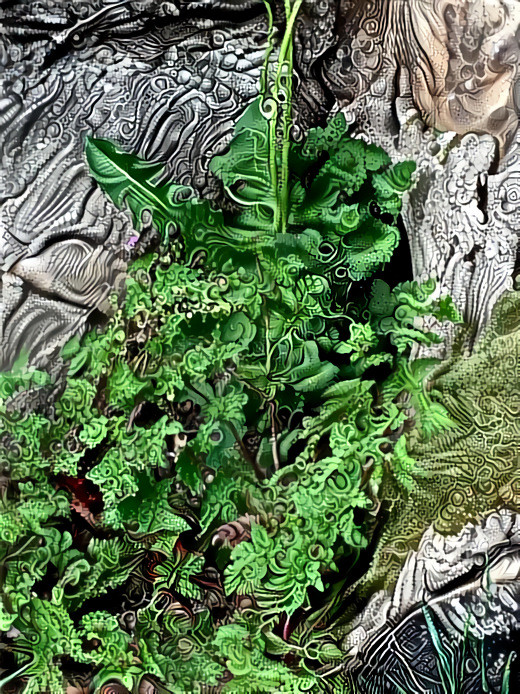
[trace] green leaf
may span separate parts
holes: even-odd
[[[266,215],[266,220],[273,219],[277,205],[276,191],[268,164],[270,156],[269,121],[274,114],[265,115],[262,109],[263,98],[259,97],[249,105],[235,126],[235,132],[227,150],[223,155],[214,157],[211,162],[210,169],[222,182],[227,195],[235,202],[245,208],[253,207],[256,216]]]
[[[116,205],[121,208],[126,205],[131,213],[135,225],[138,230],[142,227],[144,212],[150,212],[155,229],[165,238],[175,234],[179,224],[188,222],[194,225],[208,221],[212,217],[209,204],[196,198],[192,189],[186,186],[170,183],[161,185],[157,183],[164,173],[163,164],[146,162],[138,157],[125,152],[108,140],[97,139],[89,137],[86,141],[85,151],[91,174]]]

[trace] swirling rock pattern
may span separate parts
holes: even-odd
[[[375,693],[403,690],[410,694],[443,694],[445,690],[440,670],[439,659],[425,616],[424,605],[435,621],[435,628],[446,645],[448,637],[454,640],[450,646],[458,656],[454,673],[464,679],[464,692],[482,692],[481,671],[468,647],[464,655],[461,647],[464,637],[472,637],[483,644],[481,655],[492,691],[500,692],[504,666],[520,629],[520,516],[507,510],[490,515],[481,525],[468,524],[458,535],[444,537],[430,530],[425,533],[417,551],[409,555],[393,592],[380,591],[374,594],[364,611],[358,616],[342,645],[350,657],[344,666],[347,679],[354,679],[360,693]]]
[[[2,362],[6,367],[24,346],[35,364],[44,364],[68,336],[82,331],[91,312],[108,312],[107,298],[113,287],[121,289],[133,233],[126,215],[116,210],[89,178],[83,154],[83,140],[87,134],[109,138],[145,158],[164,162],[168,176],[202,190],[207,187],[206,164],[213,151],[230,137],[235,119],[256,92],[267,27],[261,3],[218,3],[106,2],[10,3],[3,13],[4,39],[1,57],[3,80],[0,125],[2,160],[0,235],[2,281]]]
[[[88,178],[81,147],[86,134],[108,137],[141,156],[165,163],[168,176],[208,192],[207,161],[229,138],[235,120],[256,91],[267,26],[262,2],[123,2],[85,0],[70,7],[49,0],[37,3],[11,2],[3,12],[1,135],[3,176],[0,182],[0,243],[3,295],[1,320],[2,363],[7,366],[24,345],[35,363],[45,364],[69,335],[82,330],[92,312],[107,313],[110,289],[121,288],[133,238],[125,213],[117,212]],[[383,146],[396,160],[410,158],[418,162],[417,181],[405,204],[403,213],[416,277],[438,276],[440,292],[450,292],[478,335],[498,297],[510,287],[516,259],[518,171],[517,103],[518,9],[510,0],[468,0],[462,3],[389,0],[357,1],[307,0],[297,28],[297,131],[339,105],[348,115],[357,134]]]
[[[345,1],[339,23],[340,39],[321,62],[323,79],[351,120],[358,135],[382,146],[397,160],[411,158],[417,162],[416,183],[404,205],[403,216],[410,244],[414,274],[417,278],[437,277],[440,293],[450,293],[477,336],[488,321],[493,306],[501,293],[510,288],[516,261],[518,218],[517,204],[519,139],[517,133],[518,72],[517,64],[520,51],[516,37],[520,18],[515,2],[485,0],[460,2],[379,0],[363,3]]]

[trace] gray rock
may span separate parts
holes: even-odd
[[[32,364],[45,366],[68,337],[83,331],[92,312],[108,313],[108,293],[123,286],[125,266],[130,256],[129,242],[134,234],[126,213],[118,211],[90,179],[83,153],[85,135],[108,138],[141,157],[164,163],[167,177],[210,194],[206,165],[212,153],[230,138],[235,120],[257,91],[266,33],[263,3],[223,3],[105,2],[53,3],[12,3],[3,11],[2,76],[0,129],[1,157],[0,202],[0,266],[2,274],[1,365],[8,367],[22,348],[28,350]]]
[[[395,691],[401,686],[407,694],[445,693],[439,664],[440,658],[435,643],[435,631],[448,654],[453,653],[453,675],[464,680],[466,692],[481,692],[481,667],[472,670],[471,663],[476,657],[467,644],[471,641],[482,644],[482,659],[492,691],[500,692],[504,666],[520,631],[520,515],[504,510],[488,516],[480,525],[469,524],[455,536],[445,537],[432,531],[426,532],[417,551],[409,554],[393,592],[379,591],[372,596],[367,606],[352,623],[342,645],[348,658],[343,666],[346,676],[354,679],[361,693]]]

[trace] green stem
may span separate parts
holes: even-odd
[[[269,104],[269,108],[273,108],[273,113],[265,115],[269,119],[268,132],[269,160],[269,166],[271,185],[271,194],[277,210],[278,207],[277,200],[278,178],[276,137],[277,123],[275,102],[271,99]],[[274,34],[275,30],[272,10],[268,0],[264,0],[268,18],[269,29],[268,42],[260,84],[260,92],[265,109],[267,97],[272,96],[269,86],[270,82],[270,61],[274,46]],[[275,218],[278,214],[276,210]]]
[[[19,669],[10,675],[0,680],[0,691],[7,684],[14,679],[21,676],[25,672],[28,670],[31,665],[33,665],[35,659],[33,656],[33,660],[28,663],[24,665]]]
[[[275,418],[276,405],[272,400],[269,404],[270,409],[271,423],[271,438],[270,440],[271,444],[274,467],[275,471],[279,470],[280,466],[279,455],[278,456],[277,436]]]
[[[274,43],[274,26],[272,10],[268,2],[264,0],[269,20],[269,44],[265,59],[261,85],[261,93],[264,98],[264,108],[266,103],[265,97],[270,97],[269,108],[273,108],[273,113],[265,115],[269,118],[268,132],[269,154],[269,165],[272,195],[275,211],[273,223],[273,233],[286,233],[287,229],[289,209],[289,170],[290,130],[292,122],[292,88],[293,54],[292,35],[295,21],[303,0],[296,0],[291,8],[291,0],[284,0],[286,24],[277,62],[273,82],[269,78],[269,65]],[[270,338],[270,322],[264,296],[262,311],[265,324],[266,372],[267,377],[271,370],[273,357],[278,341],[272,346]],[[274,467],[277,471],[280,466],[277,444],[276,426],[274,421],[275,407],[274,399],[276,388],[269,398],[269,407],[271,411],[271,441]],[[282,85],[284,77],[287,85]],[[279,98],[283,93],[283,99]]]
[[[303,0],[296,0],[291,8],[290,0],[285,0],[286,26],[279,53],[273,82],[272,86],[268,87],[269,80],[268,76],[270,56],[272,52],[273,20],[272,12],[266,1],[270,28],[269,48],[267,52],[261,84],[262,93],[266,96],[270,96],[275,105],[275,111],[269,119],[269,164],[273,195],[276,210],[274,222],[274,229],[280,233],[285,233],[287,228],[289,201],[289,169],[288,162],[290,146],[290,131],[292,120],[292,87],[293,53],[292,37],[295,21]],[[286,68],[286,83],[284,99],[280,101],[284,68]]]
[[[261,75],[260,84],[260,94],[266,94],[268,86],[268,78],[269,64],[274,45],[274,23],[272,10],[268,0],[264,0],[264,2],[268,19],[268,24],[269,30],[267,42],[269,43],[265,54],[263,70]]]
[[[296,0],[290,11],[290,3],[286,1],[286,16],[288,13],[286,28],[280,52],[275,81],[275,88],[277,97],[282,86],[281,82],[284,63],[287,67],[287,85],[285,97],[281,106],[282,114],[281,118],[282,124],[282,146],[279,185],[279,191],[280,229],[281,233],[286,233],[289,208],[289,167],[288,163],[290,146],[290,130],[292,123],[292,84],[293,62],[293,31],[296,18],[303,0]]]

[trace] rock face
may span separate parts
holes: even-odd
[[[116,210],[88,175],[82,147],[86,135],[112,139],[131,152],[166,165],[166,176],[212,196],[218,194],[207,175],[207,161],[228,142],[236,119],[257,92],[267,30],[264,2],[257,0],[78,0],[74,2],[10,0],[2,5],[0,132],[0,270],[3,276],[0,327],[0,366],[8,368],[23,348],[34,364],[52,369],[59,346],[110,310],[110,291],[122,291],[126,264],[138,240],[125,213]],[[513,284],[520,224],[520,136],[517,131],[519,94],[517,38],[520,10],[516,0],[306,0],[296,30],[297,97],[295,135],[331,111],[344,110],[356,135],[384,147],[395,161],[409,159],[417,161],[416,182],[404,201],[403,217],[415,278],[437,277],[439,293],[450,293],[473,329],[473,340],[482,330],[498,297]],[[473,610],[477,630],[511,637],[519,622],[517,557],[494,559],[492,547],[518,543],[518,518],[505,514],[454,539],[454,550],[427,536],[417,553],[407,562],[395,594],[377,594],[347,641],[346,649],[359,653],[345,671],[357,674],[366,692],[396,691],[411,681],[416,692],[442,690],[426,619],[418,607],[426,597],[435,598],[439,628],[453,634],[464,632],[464,615]],[[446,584],[436,588],[438,576],[472,575],[465,552],[481,557],[477,538],[496,527],[485,551],[497,576],[509,576],[491,601],[482,581],[455,593]],[[394,681],[358,664],[362,653],[370,664],[381,646]],[[497,689],[506,649],[498,650],[486,665],[496,673]],[[466,691],[479,692],[478,675],[470,675]],[[392,616],[388,625],[378,624],[381,614]]]
[[[109,311],[108,293],[122,286],[132,233],[126,215],[115,210],[88,177],[82,150],[85,135],[112,138],[133,153],[165,163],[168,176],[202,190],[208,186],[206,167],[210,155],[226,143],[237,117],[256,92],[266,35],[266,21],[263,2],[184,2],[84,0],[71,4],[45,2],[9,2],[3,8],[2,85],[0,136],[2,159],[0,187],[0,253],[2,278],[1,363],[7,367],[24,347],[35,364],[45,364],[69,335],[82,331],[92,313]],[[410,193],[403,214],[416,278],[437,275],[440,291],[449,292],[478,333],[496,300],[511,284],[516,256],[518,219],[519,143],[516,135],[518,91],[517,71],[519,11],[514,2],[484,0],[460,3],[389,0],[336,2],[307,0],[297,29],[299,129],[339,106],[346,111],[357,134],[385,147],[395,160],[409,158],[418,161],[417,183]]]
[[[349,657],[344,666],[347,680],[351,676],[361,692],[404,691],[408,694],[420,694],[427,692],[442,694],[446,691],[443,675],[443,650],[452,677],[464,680],[465,692],[482,692],[482,667],[486,670],[489,685],[497,692],[501,691],[504,666],[518,640],[520,628],[520,516],[506,510],[488,517],[480,526],[468,525],[456,536],[444,537],[433,532],[426,532],[417,551],[410,554],[392,594],[382,591],[375,593],[364,611],[357,617],[344,641],[344,647]],[[482,644],[482,652],[476,652],[471,646],[477,643]]]
[[[519,46],[517,36],[520,14],[516,3],[485,0],[453,3],[446,0],[379,0],[369,3],[345,1],[338,25],[341,38],[323,61],[323,79],[351,119],[357,134],[384,147],[395,160],[411,159],[417,162],[417,180],[404,206],[403,217],[410,245],[415,278],[437,277],[439,292],[450,293],[477,336],[486,324],[498,296],[511,287],[518,239],[518,194],[520,142],[517,132]]]
[[[31,361],[43,366],[68,337],[83,330],[91,313],[109,311],[108,296],[113,288],[121,289],[133,233],[126,215],[116,210],[88,176],[83,150],[85,135],[109,138],[145,158],[164,162],[168,177],[205,189],[207,157],[229,137],[238,114],[256,93],[266,34],[263,3],[222,3],[112,2],[103,0],[82,2],[10,3],[3,13],[4,38],[1,56],[3,80],[0,123],[2,161],[0,187],[0,250],[2,277],[2,364],[7,367],[23,347],[29,350]]]

